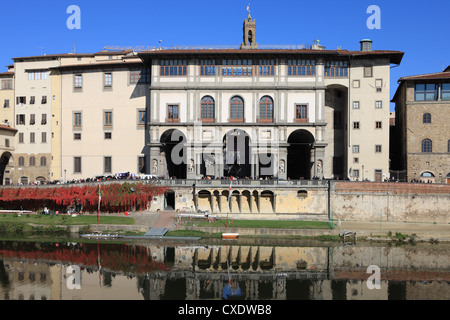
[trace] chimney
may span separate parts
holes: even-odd
[[[363,52],[372,51],[372,40],[368,39],[364,39],[360,41],[360,45],[362,53]]]

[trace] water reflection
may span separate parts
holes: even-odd
[[[450,299],[450,268],[449,249],[444,245],[405,247],[348,246],[320,247],[229,245],[198,246],[186,245],[167,246],[162,242],[150,243],[145,245],[98,243],[57,243],[0,241],[0,299],[87,300],[93,299],[172,300],[211,300],[234,299],[265,300],[292,300],[409,299]],[[367,268],[371,265],[379,267],[381,280],[379,289],[369,289]],[[70,266],[78,266],[79,274],[68,272]],[[73,285],[78,281],[78,289]]]

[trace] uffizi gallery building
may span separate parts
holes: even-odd
[[[290,46],[265,48],[256,42],[256,22],[249,14],[244,21],[242,44],[233,48],[153,48],[145,51],[121,50],[106,50],[90,54],[77,53],[18,57],[1,76],[0,100],[4,103],[0,117],[3,125],[15,130],[4,129],[10,141],[2,153],[3,184],[12,184],[85,179],[101,175],[107,176],[122,172],[157,175],[166,178],[189,179],[230,177],[285,180],[322,178],[381,181],[389,177],[390,67],[401,63],[403,51],[373,50],[371,40],[356,41],[357,50],[327,49],[318,42],[308,47]]]

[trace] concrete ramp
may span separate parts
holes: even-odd
[[[167,228],[150,228],[145,234],[146,237],[162,237],[167,233],[169,229]]]

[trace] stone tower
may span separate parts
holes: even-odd
[[[244,20],[243,29],[243,42],[240,47],[242,49],[256,49],[258,48],[258,44],[256,43],[255,38],[256,20],[252,19],[250,13],[249,7],[247,7],[248,13],[248,18]]]

